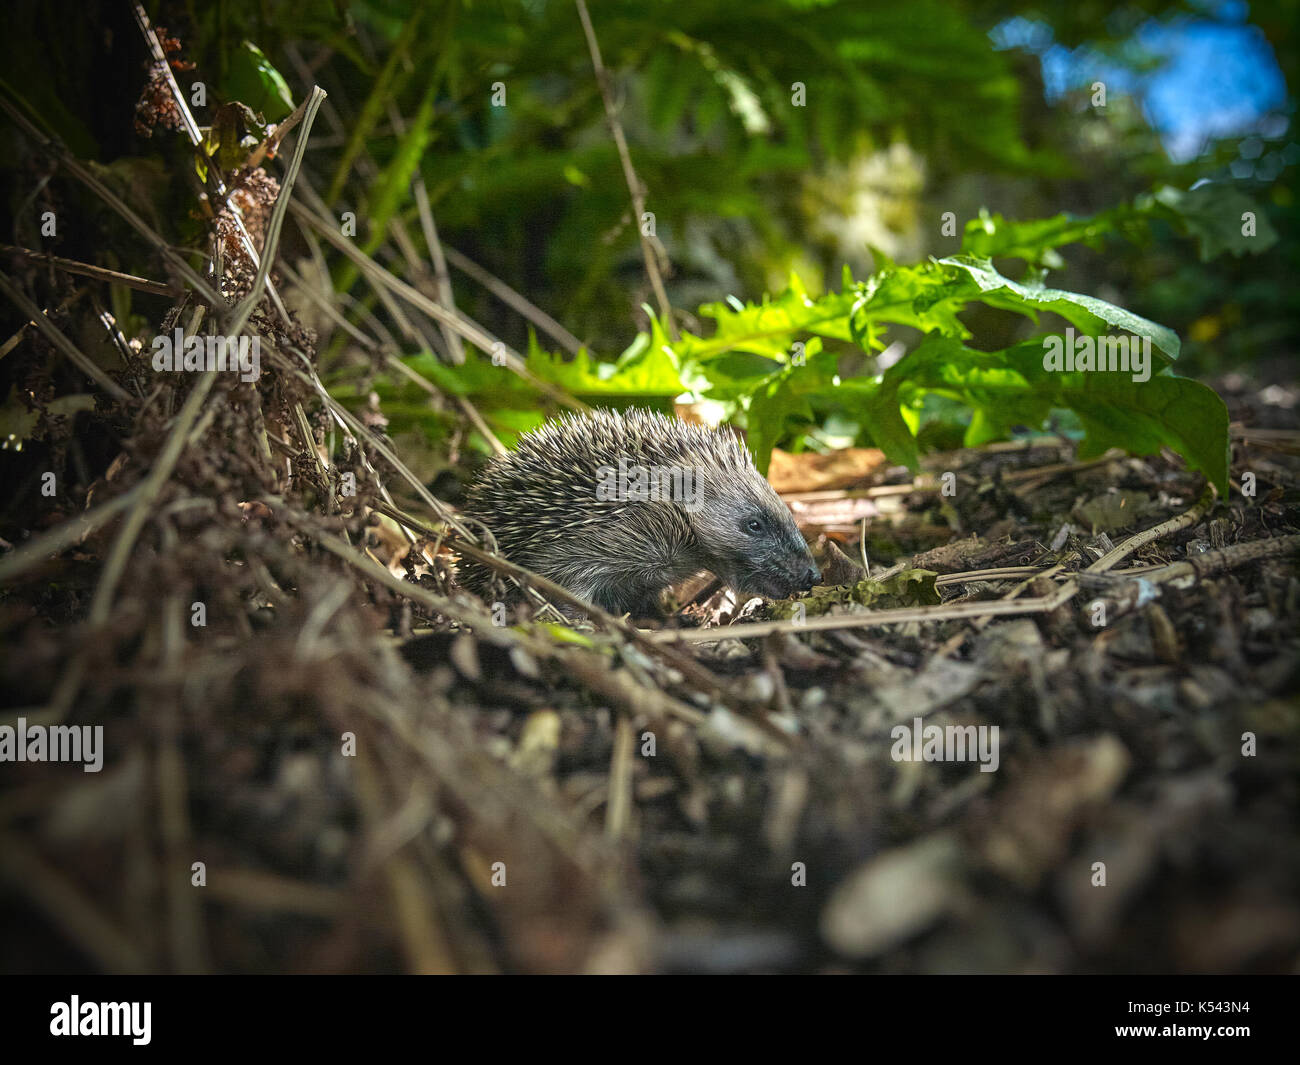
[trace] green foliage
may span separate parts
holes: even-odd
[[[995,257],[1023,259],[1031,265],[1057,269],[1065,264],[1055,249],[1070,243],[1085,243],[1097,249],[1106,235],[1122,232],[1138,245],[1149,244],[1155,224],[1167,224],[1177,235],[1198,240],[1201,261],[1208,261],[1224,253],[1260,255],[1274,247],[1279,238],[1266,212],[1240,189],[1221,183],[1207,183],[1186,191],[1165,184],[1131,202],[1086,218],[1062,214],[1053,218],[1013,223],[984,211],[967,225],[962,249],[972,255],[988,259]],[[1248,218],[1254,222],[1255,235],[1243,233]]]
[[[1112,445],[1143,453],[1168,445],[1225,489],[1226,411],[1211,391],[1171,372],[1186,335],[1189,349],[1289,292],[1285,270],[1233,290],[1240,300],[1206,314],[1217,284],[1181,250],[1195,239],[1201,259],[1293,248],[1295,203],[1274,191],[1269,207],[1285,238],[1221,170],[1202,183],[1152,149],[1149,129],[1131,150],[1120,106],[1063,123],[1045,108],[1018,55],[993,50],[986,32],[1009,12],[983,0],[913,0],[904,6],[848,0],[753,0],[739,13],[733,0],[606,0],[590,6],[624,129],[670,261],[669,294],[680,309],[714,293],[783,291],[755,302],[710,301],[676,341],[655,316],[617,360],[592,354],[618,347],[646,294],[636,222],[572,0],[303,0],[291,10],[253,0],[190,6],[182,44],[213,91],[207,145],[229,172],[315,78],[329,91],[334,152],[314,144],[305,175],[333,211],[357,211],[360,246],[412,283],[406,252],[429,259],[409,187],[423,184],[443,239],[546,308],[592,345],[573,359],[543,351],[521,321],[456,275],[458,306],[523,350],[531,374],[593,404],[667,406],[678,397],[705,402],[742,425],[762,466],[776,445],[799,449],[849,435],[913,466],[925,447],[960,440],[972,445],[1052,423],[1074,426],[1085,455]],[[1083,212],[1017,222],[985,210],[966,225],[960,251],[904,265],[876,252],[869,275],[852,249],[818,245],[808,230],[839,210],[837,172],[869,185],[881,174],[861,167],[895,145],[918,153],[918,189],[945,190],[958,178],[1017,175],[1017,195],[1035,181],[1093,173],[1110,160],[1118,193],[1095,203],[1086,191],[1042,196],[1041,214],[1080,204]],[[544,418],[532,388],[472,348],[464,366],[450,367],[425,351],[405,361],[444,393],[469,395],[506,440]],[[59,85],[94,91],[84,56],[56,46],[45,74],[14,54],[6,91],[87,154],[104,126],[79,127]],[[1044,369],[1044,342],[1067,326],[1090,338],[1115,328],[1150,342],[1157,360],[1147,381],[1124,374]],[[372,381],[392,430],[442,436],[454,419],[433,411],[427,391],[401,376]],[[334,261],[334,282],[364,306],[379,306],[350,264]],[[1102,268],[1054,288],[1046,276],[1088,258],[1083,248],[1105,256]],[[178,246],[197,246],[198,222],[156,222]],[[1095,158],[1042,132],[1048,120],[1080,143],[1105,146]],[[822,278],[843,260],[860,262],[834,292]],[[1047,13],[1068,40],[1085,22]],[[179,139],[154,138],[150,151],[185,151]],[[413,241],[396,254],[393,226],[400,221]],[[994,186],[976,186],[973,202],[999,202]],[[908,353],[896,362],[876,357],[896,341]],[[338,378],[335,393],[355,400],[353,384]],[[1254,214],[1255,235],[1243,235],[1242,217]],[[1162,325],[1116,303],[1140,307]]]
[[[250,41],[244,40],[232,54],[224,89],[227,100],[238,101],[253,112],[260,114],[268,122],[277,122],[288,116],[294,107],[293,96],[285,80],[262,51]]]
[[[854,586],[852,597],[856,602],[879,609],[934,605],[942,601],[934,583],[937,575],[934,571],[913,568],[903,570],[883,582],[872,578],[863,578]]]
[[[927,410],[948,418],[966,411],[963,441],[969,447],[1006,437],[1019,427],[1041,429],[1056,411],[1070,411],[1081,435],[1080,455],[1088,458],[1115,446],[1146,455],[1168,446],[1227,492],[1227,409],[1211,388],[1170,372],[1181,345],[1174,331],[1099,298],[1045,286],[1039,273],[1031,284],[1006,278],[987,257],[967,253],[909,266],[890,264],[860,282],[845,271],[842,289],[814,298],[794,276],[785,292],[752,305],[730,300],[699,308],[716,325],[708,337],[687,332],[674,342],[657,318],[615,364],[593,361],[586,352],[570,362],[531,348],[528,367],[537,375],[595,403],[685,395],[718,404],[726,414],[747,425],[749,444],[764,470],[773,447],[833,418],[859,424],[861,441],[880,446],[891,460],[916,469],[920,451],[918,440]],[[972,336],[960,317],[975,302],[1020,315],[1037,327],[1048,312],[1071,324],[1075,336],[1097,338],[1114,329],[1147,346],[1152,357],[1146,371],[1050,368],[1046,356],[1051,338],[1066,341],[1050,329],[1000,350],[982,351],[963,343]],[[1014,224],[987,215],[967,227],[968,243],[983,253],[1011,254],[1037,264],[1068,240],[1094,240],[1133,221],[1135,208],[1087,220],[1056,219]],[[520,388],[480,362],[455,370],[435,363],[427,370],[440,387],[501,402],[501,388]],[[882,350],[900,327],[924,334],[920,343],[881,373],[871,373],[869,357]]]
[[[622,173],[572,0],[377,0],[351,5],[302,0],[290,24],[251,0],[197,8],[194,53],[202,69],[230,72],[217,82],[224,90],[248,71],[241,39],[256,40],[284,74],[300,73],[280,45],[282,39],[307,55],[329,48],[329,61],[312,69],[344,119],[343,141],[318,185],[332,211],[356,210],[368,252],[389,239],[388,223],[397,210],[413,231],[420,227],[406,195],[412,178],[424,182],[442,237],[547,308],[578,334],[610,348],[643,294],[627,297],[641,255]],[[1051,154],[1029,149],[1021,135],[1021,87],[1009,57],[992,49],[983,29],[951,2],[917,0],[904,8],[846,0],[752,0],[739,12],[733,0],[604,0],[590,10],[618,99],[620,119],[663,239],[679,266],[679,280],[761,291],[800,257],[812,210],[800,187],[804,179],[904,140],[930,155],[937,175],[969,166],[1021,173],[1058,166]],[[358,281],[354,270],[339,268],[335,282],[348,290]],[[506,90],[505,106],[492,105],[497,84]]]
[[[1171,330],[1095,297],[1039,286],[1022,285],[1004,277],[994,268],[990,260],[967,255],[960,255],[939,260],[940,265],[954,266],[966,270],[979,288],[979,298],[990,305],[1027,314],[1037,319],[1037,309],[1055,312],[1090,335],[1100,335],[1105,326],[1123,330],[1151,340],[1159,349],[1171,358],[1177,358],[1180,346],[1178,338]]]

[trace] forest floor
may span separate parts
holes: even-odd
[[[917,479],[861,450],[820,468],[780,455],[772,474],[822,558],[827,581],[800,603],[736,605],[708,588],[655,629],[602,619],[573,631],[542,621],[493,626],[479,603],[448,586],[441,553],[367,510],[323,515],[310,452],[282,456],[292,490],[256,478],[247,387],[235,385],[206,419],[178,393],[135,422],[122,455],[83,506],[147,491],[150,515],[129,538],[117,516],[94,520],[54,558],[9,555],[0,610],[4,720],[104,727],[102,772],[36,763],[7,765],[0,800],[0,966],[6,971],[1232,972],[1294,971],[1300,949],[1300,725],[1296,695],[1300,656],[1300,436],[1294,395],[1229,378],[1216,382],[1233,415],[1232,499],[1217,500],[1171,456],[1076,459],[1068,443],[1047,439],[930,456]],[[266,397],[266,424],[292,438],[292,396]],[[171,438],[188,433],[168,476],[149,487]],[[55,531],[79,510],[66,505],[41,522]]]
[[[1212,381],[1231,412],[1231,493],[1219,499],[1175,455],[1078,457],[1069,441],[1045,437],[925,457],[918,477],[868,450],[775,458],[771,475],[819,555],[826,582],[800,601],[735,603],[713,587],[682,589],[668,620],[645,627],[607,616],[561,625],[562,591],[533,582],[534,600],[506,617],[455,587],[453,558],[474,548],[439,525],[471,467],[466,433],[491,434],[471,397],[445,394],[401,360],[458,317],[407,241],[411,285],[345,240],[303,164],[307,134],[325,95],[317,90],[230,169],[201,132],[171,71],[188,67],[135,5],[152,70],[133,115],[139,136],[171,132],[188,153],[170,182],[155,156],[85,164],[3,94],[0,104],[25,148],[14,202],[57,221],[69,244],[0,248],[3,379],[0,413],[0,972],[527,972],[1296,972],[1300,967],[1300,401],[1290,368]],[[377,392],[345,405],[330,390],[341,366],[370,383],[391,373],[425,392],[414,407],[443,429],[437,481],[391,436]],[[158,371],[140,336],[257,336],[263,355],[255,375]],[[27,739],[74,729],[84,760],[44,761]],[[331,271],[363,277],[369,292],[339,300]],[[495,339],[477,327],[444,342],[495,352]],[[293,160],[271,179],[260,163],[292,143]]]

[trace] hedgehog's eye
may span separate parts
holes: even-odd
[[[748,532],[754,534],[762,533],[763,525],[760,519],[756,518],[752,518],[747,522],[745,527]]]

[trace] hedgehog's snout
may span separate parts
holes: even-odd
[[[805,548],[802,552],[790,558],[785,566],[783,575],[790,585],[791,592],[808,592],[821,581],[821,574],[819,568],[811,559],[810,552]]]
[[[753,584],[759,588],[763,594],[771,598],[788,598],[810,590],[821,581],[822,576],[809,548],[794,529],[778,550],[768,554],[753,567]]]
[[[798,587],[803,591],[809,591],[821,581],[821,573],[815,562],[807,565],[802,574]]]
[[[772,526],[768,532],[767,550],[756,552],[754,556],[760,584],[767,585],[764,594],[774,598],[786,598],[811,590],[823,578],[809,548],[785,506],[778,501],[771,509]]]

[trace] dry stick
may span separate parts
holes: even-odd
[[[254,910],[281,910],[286,913],[296,913],[316,917],[335,918],[347,908],[347,894],[336,888],[331,888],[254,869],[233,869],[225,865],[218,876],[204,890],[212,900]]]
[[[233,335],[240,333],[260,300],[271,265],[275,258],[294,183],[303,160],[307,141],[318,110],[325,97],[324,91],[315,85],[305,106],[302,131],[298,137],[293,158],[284,176],[265,234],[261,259],[253,286],[248,294],[231,313],[228,331]]]
[[[330,397],[311,362],[304,353],[293,349],[307,369],[307,374],[301,373],[277,352],[272,349],[273,353],[289,371],[296,374],[314,388],[322,400],[324,408],[331,413],[357,447],[362,462],[373,475],[382,495],[391,501],[391,497],[365,453],[356,437],[349,428],[349,420],[358,425],[345,410]],[[304,136],[299,139],[298,146],[289,170],[287,180],[290,186],[299,171],[308,138],[304,129]],[[438,504],[421,484],[393,456],[390,460],[415,486],[417,491],[430,500],[436,511]],[[278,234],[283,223],[283,214],[280,209],[282,204],[288,204],[289,200],[284,194],[287,187],[282,187],[281,195],[277,198],[276,211],[271,220],[278,238]],[[313,120],[317,109],[324,101],[324,94],[314,89],[312,96],[300,109],[305,113],[309,110]],[[308,183],[304,182],[304,186],[310,194],[315,194]],[[256,256],[249,245],[250,253],[256,262]],[[317,455],[317,466],[322,465]],[[311,292],[304,286],[302,291]],[[362,436],[369,436],[363,431]],[[309,449],[314,453],[314,447]],[[332,483],[330,487],[332,498]]]
[[[463,411],[491,446],[495,454],[500,455],[508,454],[508,450],[486,423],[477,409],[465,397],[457,396],[455,398]],[[429,381],[402,361],[398,356],[390,352],[385,354],[386,362],[392,370],[408,378],[434,397],[443,398],[441,392]]]
[[[451,247],[441,244],[441,249],[452,264],[488,290],[574,354],[579,351],[582,344],[557,321],[507,285]],[[284,49],[304,82],[312,81],[315,76],[296,48],[291,44]],[[432,218],[429,208],[429,196],[422,182],[415,181],[416,211],[420,213],[421,227],[427,214]],[[379,170],[364,147],[357,159],[357,174],[375,179]],[[343,125],[333,104],[325,103],[325,119],[344,140]],[[318,215],[329,216],[329,210],[324,201],[312,190]],[[394,216],[395,229],[402,229],[399,217]],[[438,252],[434,252],[434,266],[438,267]],[[428,244],[428,230],[424,241]],[[339,297],[347,294],[333,293]]]
[[[192,143],[198,145],[200,138],[200,132],[197,123],[190,112],[162,47],[139,0],[134,0],[132,6],[133,14],[155,64],[165,73],[173,98],[177,103],[188,135]]]
[[[456,313],[454,296],[442,247],[423,183],[417,173],[411,182],[424,236],[434,267],[434,277],[441,303],[451,312]],[[506,448],[488,426],[479,411],[467,397],[457,394],[453,398],[462,411],[498,455],[507,454]],[[444,323],[442,329],[452,364],[460,365],[465,362],[465,354],[460,336]],[[409,242],[399,218],[395,216],[390,222],[396,236],[404,237]]]
[[[143,400],[145,395],[144,383],[138,371],[137,354],[133,349],[111,313],[97,296],[92,296],[92,309],[117,349],[139,399]]]
[[[977,581],[986,581],[1031,578],[1046,574],[1047,570],[1037,566],[1018,566],[959,572],[937,575],[935,582],[937,588],[950,584],[967,583]]]
[[[1278,430],[1251,428],[1238,425],[1231,427],[1232,438],[1240,441],[1250,447],[1267,451],[1277,451],[1287,454],[1300,454],[1300,432],[1293,430]]]
[[[312,460],[326,496],[324,501],[326,514],[336,514],[339,509],[330,472],[330,468],[320,454],[304,409],[301,402],[295,402],[293,409],[296,426],[304,449]],[[343,538],[350,543],[350,538],[344,529]]]
[[[383,349],[382,343],[368,335],[350,321],[326,298],[306,283],[305,279],[286,263],[282,262],[279,267],[282,274],[289,279],[308,300],[330,319],[332,323],[346,332],[367,351],[375,352]]]
[[[661,316],[673,341],[678,341],[679,335],[656,259],[654,250],[640,223],[645,213],[645,201],[640,183],[634,170],[625,136],[617,112],[607,72],[603,64],[596,35],[584,0],[575,0],[576,5],[590,52],[608,123],[614,139],[632,202],[634,214],[633,223],[638,233],[648,276],[655,294]]]
[[[641,687],[623,672],[614,670],[605,662],[584,649],[563,647],[494,625],[490,616],[478,608],[454,602],[402,579],[334,537],[315,530],[308,530],[314,541],[351,565],[374,582],[435,612],[468,625],[498,642],[520,647],[535,656],[552,658],[570,675],[576,677],[594,691],[619,704],[628,714],[647,713],[657,717],[675,717],[698,727],[705,721],[703,714],[656,689]],[[787,744],[791,738],[778,733]]]
[[[188,102],[176,81],[161,45],[139,0],[133,0],[133,15],[154,60],[165,73],[174,104],[182,117],[184,128],[192,147],[198,148],[202,140],[200,129],[189,108]],[[216,162],[205,154],[203,161],[216,200],[229,208],[244,250],[254,264],[260,268],[259,257],[244,223],[241,210],[228,200],[232,189],[227,186]],[[286,327],[292,326],[291,320],[273,284],[267,281],[266,288],[272,303]],[[294,126],[304,111],[305,104],[299,107],[283,125],[286,131]],[[223,299],[212,306],[219,316],[224,316],[229,312]],[[227,331],[233,335],[241,330],[232,328]],[[220,289],[221,274],[217,272],[218,289]]]
[[[15,333],[0,345],[0,359],[6,357],[25,337],[29,328],[34,327],[35,323],[29,320],[23,323]],[[61,315],[85,295],[87,289],[77,288],[68,295],[54,310],[54,315]]]
[[[650,634],[648,638],[656,642],[717,642],[721,640],[756,638],[775,632],[797,632],[861,628],[915,621],[924,622],[998,616],[1009,616],[1045,612],[1055,609],[1071,599],[1079,590],[1078,581],[1071,579],[1062,584],[1052,595],[1027,600],[960,603],[943,606],[895,609],[858,614],[825,616],[798,621],[765,622],[696,630],[665,630]],[[1087,568],[1086,573],[1103,573],[1147,543],[1198,522],[1212,506],[1214,497],[1212,490],[1208,488],[1197,503],[1186,512],[1128,539]]]
[[[633,768],[632,755],[634,739],[630,720],[624,716],[617,721],[609,774],[605,829],[607,838],[615,842],[624,838],[627,834],[633,798]]]
[[[329,395],[306,354],[295,348],[289,348],[308,370],[305,374],[290,362],[288,358],[271,347],[272,359],[282,367],[316,390],[324,408],[343,429],[356,448],[361,461],[367,470],[372,474],[382,496],[391,502],[391,497],[352,428],[383,454],[400,474],[413,484],[418,494],[430,501],[436,512],[442,506],[384,444],[375,442],[357,420]],[[297,453],[289,449],[290,458]],[[413,543],[415,539],[408,534],[408,540]]]
[[[687,655],[650,639],[636,627],[592,604],[544,577],[472,545],[452,539],[446,542],[463,555],[533,586],[544,595],[586,612],[597,624],[618,634],[681,673],[686,679],[723,704],[742,704],[748,701],[732,690],[700,663]],[[377,504],[374,508],[397,522],[408,525],[429,538],[437,536],[437,532],[396,509]]]
[[[178,739],[178,709],[174,702],[154,697],[151,716],[159,726],[156,779],[163,850],[163,895],[166,900],[174,971],[181,973],[207,973],[211,968],[200,892],[194,891],[190,879],[190,865],[194,852],[188,806],[186,767]],[[182,619],[184,608],[179,597],[173,594],[165,597],[163,614],[163,667],[166,674],[173,677],[181,674],[181,664],[185,643]],[[170,523],[164,522],[164,551],[174,550],[176,535]]]
[[[433,266],[432,274],[438,298],[445,308],[454,313],[456,309],[453,290],[435,223],[420,171],[418,166],[411,180],[411,187],[427,249]],[[395,213],[389,220],[389,227],[403,252],[419,271],[427,273],[427,268],[416,258],[414,246],[399,214]],[[466,359],[461,337],[444,323],[442,329],[450,361],[455,365],[462,365]],[[405,134],[405,124],[395,104],[390,101],[388,111],[400,137]]]
[[[435,250],[431,249],[435,263],[435,272],[445,272],[445,266],[439,266],[440,255],[526,319],[572,354],[576,355],[582,350],[583,344],[555,319],[501,280],[454,248],[440,242],[435,233]],[[414,184],[415,199],[422,226],[427,215],[431,218],[430,204],[424,184],[417,180]],[[303,82],[312,82],[314,75],[294,46],[288,45],[285,49]],[[327,103],[323,113],[340,137],[344,138],[344,129],[334,105]],[[368,151],[363,149],[357,160],[359,172],[369,168],[372,178],[377,171]],[[326,206],[317,195],[315,207],[320,215],[329,215]],[[400,217],[393,220],[400,226]]]
[[[0,290],[37,328],[48,340],[89,378],[115,399],[128,402],[131,398],[129,393],[105,374],[103,370],[87,356],[50,322],[42,310],[21,291],[4,273],[0,271]]]
[[[322,282],[323,294],[305,287],[303,291],[312,292],[314,298],[327,301],[338,300],[346,309],[355,313],[374,332],[380,350],[400,350],[400,345],[396,338],[380,319],[358,299],[349,293],[335,291],[330,283],[330,273],[320,246],[320,241],[315,232],[300,225],[297,229],[306,242],[319,277]],[[310,198],[316,196],[306,175],[301,175],[300,185]],[[288,270],[287,264],[281,263],[281,270]]]
[[[401,848],[387,856],[382,868],[388,887],[392,911],[410,972],[418,974],[449,974],[458,971],[435,902],[430,896],[427,878],[419,875],[415,862]],[[369,833],[373,834],[383,820],[382,798],[373,758],[362,745],[357,752],[356,795]]]
[[[1112,448],[1096,459],[1031,467],[1004,473],[1001,478],[1004,483],[1015,483],[1025,481],[1033,481],[1040,477],[1046,480],[1065,473],[1076,472],[1107,464],[1125,457],[1125,452],[1117,448]]]
[[[591,408],[532,374],[521,356],[476,323],[461,314],[450,312],[389,272],[340,234],[335,233],[330,224],[303,205],[295,202],[289,206],[296,216],[356,264],[372,285],[379,283],[436,321],[448,324],[464,338],[485,352],[501,351],[505,357],[505,365],[530,384],[560,404],[576,411],[587,412]]]
[[[317,87],[313,87],[313,93],[301,108],[305,117],[304,131],[298,140],[294,155],[288,168],[268,226],[257,278],[248,298],[243,301],[236,312],[236,320],[241,327],[255,305],[261,284],[270,285],[267,273],[278,243],[286,212],[291,203],[290,192],[300,170],[311,127],[318,109],[325,100],[325,92]],[[327,410],[331,410],[346,430],[347,425],[340,416],[340,412],[350,417],[328,394],[310,361],[303,353],[299,352],[299,356],[308,368],[309,375],[298,374],[309,382],[321,397]],[[398,463],[399,467],[426,497],[430,494]],[[380,481],[376,472],[376,480],[384,496],[388,498],[387,490]],[[258,258],[251,248],[251,244],[246,240],[247,250],[256,262]],[[362,452],[362,460],[374,474],[373,468]],[[285,361],[291,372],[297,371]],[[390,461],[396,462],[395,456]],[[314,453],[314,447],[309,449]]]
[[[343,891],[258,870],[233,868],[224,866],[219,877],[213,879],[204,890],[215,901],[258,911],[279,911],[328,919],[336,918],[347,909],[347,896]]]
[[[12,580],[30,568],[61,552],[84,538],[88,534],[105,524],[122,511],[132,506],[143,489],[142,482],[94,509],[74,517],[38,536],[0,558],[0,583]]]
[[[455,399],[462,411],[470,420],[489,444],[496,455],[506,455],[509,451],[487,424],[478,410],[466,397],[457,395]]]
[[[391,282],[393,275],[375,259],[356,248],[353,241],[336,234],[330,211],[321,196],[309,182],[304,182],[307,214],[313,216],[313,227],[323,235],[357,265],[360,275],[371,287],[410,337],[429,347],[433,347],[407,318],[401,308],[393,303]],[[400,253],[413,273],[427,272],[415,252],[414,245],[397,218],[392,223]],[[421,303],[414,304],[443,329],[452,328],[458,336],[465,335],[456,328],[456,321],[476,326],[487,336],[486,332],[458,311],[438,306],[438,312],[428,312]],[[391,247],[385,242],[375,250],[393,254]],[[302,226],[304,234],[313,235],[313,228]],[[362,160],[369,161],[369,155],[362,155]]]
[[[362,273],[408,339],[431,351],[435,347],[421,329],[411,322],[385,287],[375,285],[367,273]],[[505,448],[483,421],[477,410],[464,397],[456,396],[456,402],[489,442],[498,454],[505,453]],[[408,236],[400,223],[400,219],[394,218],[390,223],[397,241],[408,261],[408,266],[414,271],[423,270]],[[423,383],[432,395],[442,398],[442,394],[403,364],[397,356],[390,351],[384,354],[390,366]],[[303,184],[319,211],[323,213],[323,202],[308,182]],[[459,341],[459,336],[445,324],[441,324],[444,337]],[[349,331],[355,336],[357,332],[348,325]],[[368,344],[369,350],[376,350],[373,345]],[[312,236],[309,231],[303,230],[308,236]],[[459,361],[463,362],[463,350]],[[342,294],[330,293],[336,297]],[[389,498],[385,490],[385,498]]]
[[[1065,567],[1061,564],[1050,566],[1041,573],[1026,577],[1002,597],[1002,601],[1007,602],[1017,599],[1041,576],[1051,578],[1064,571]],[[972,625],[978,630],[982,630],[990,623],[991,619],[986,617],[975,620]]]
[[[311,372],[305,373],[293,365],[284,355],[272,348],[273,360],[317,390],[324,407],[331,412],[352,438],[359,448],[362,440],[381,455],[411,486],[430,509],[443,521],[455,528],[470,540],[477,539],[447,508],[441,501],[437,500],[383,440],[375,436],[349,411],[328,394],[305,355],[295,352]],[[373,468],[362,452],[362,458],[373,473]],[[387,498],[387,490],[380,486]]]
[[[412,381],[434,397],[442,399],[442,393],[412,369],[390,350],[363,333],[348,321],[322,296],[303,284],[299,277],[281,265],[298,283],[301,291],[320,306],[331,319],[338,322],[365,350],[375,352],[382,351],[383,357],[389,368]],[[484,421],[476,408],[462,397],[456,397],[464,411],[498,455],[506,454],[506,448]],[[382,495],[391,502],[391,498],[381,484]],[[325,389],[318,388],[323,394]]]
[[[275,152],[283,138],[301,122],[305,114],[305,105],[300,105],[285,119],[273,128],[247,159],[243,165],[244,169],[251,169],[259,166],[269,152]]]
[[[434,275],[440,301],[449,312],[457,313],[448,274],[425,189],[417,174],[412,180],[427,245],[434,263]],[[508,451],[487,424],[475,406],[465,396],[455,395],[453,400],[498,455]],[[413,244],[399,215],[394,215],[389,221],[389,226],[397,243],[411,270],[416,273],[425,271],[424,265],[419,261]],[[384,289],[380,288],[376,292],[410,336],[418,334],[416,338],[425,348],[433,349],[427,338],[401,312]],[[450,360],[455,365],[464,364],[465,355],[459,334],[445,322],[440,325]],[[395,105],[390,102],[389,108],[390,118],[399,136],[405,131],[405,125]],[[441,398],[441,393],[429,386],[430,393]],[[401,361],[390,355],[390,365]]]
[[[283,263],[281,269],[313,303],[317,305],[333,322],[347,332],[366,350],[372,352],[382,352],[388,366],[395,372],[407,377],[434,397],[443,398],[443,394],[429,381],[407,365],[394,352],[384,349],[380,343],[364,333],[345,318],[326,298],[307,286],[299,276]],[[462,397],[456,397],[464,410],[497,454],[504,454],[508,451],[483,420],[478,411]]]
[[[1128,538],[1087,568],[1084,572],[1093,573],[1106,572],[1144,545],[1197,523],[1212,508],[1217,491],[1208,485],[1195,505],[1182,515],[1178,515]]]
[[[22,340],[30,327],[34,326],[34,322],[28,321],[22,324],[15,333],[0,345],[0,359],[6,357]]]
[[[927,493],[939,491],[942,485],[933,474],[922,474],[908,484],[882,485],[861,489],[820,490],[803,492],[779,493],[782,501],[807,503],[863,499],[887,498],[917,493]],[[1083,470],[1114,461],[1124,455],[1117,449],[1113,449],[1097,459],[1080,462],[1039,467],[1009,472],[1002,476],[1003,482],[1020,482],[1041,476],[1046,480],[1064,473]]]
[[[107,620],[116,586],[124,571],[132,548],[148,517],[150,508],[169,478],[187,442],[188,437],[197,420],[204,401],[216,380],[216,371],[207,371],[196,382],[177,417],[167,441],[154,466],[141,484],[139,494],[106,560],[90,611],[89,621],[92,628],[98,628]]]
[[[26,896],[32,906],[43,913],[53,926],[62,930],[71,942],[89,955],[100,969],[113,974],[139,974],[151,969],[147,958],[131,940],[112,924],[106,915],[66,877],[18,837],[5,834],[0,837],[0,877],[8,881],[14,893]]]
[[[0,251],[21,256],[30,261],[53,266],[66,272],[132,288],[147,293],[175,298],[183,294],[183,289],[162,282],[158,282],[113,270],[12,245],[0,245]]]
[[[1090,587],[1097,587],[1103,592],[1114,589],[1135,580],[1155,584],[1172,583],[1180,587],[1186,587],[1209,575],[1253,562],[1280,557],[1300,550],[1300,533],[1266,540],[1242,543],[1219,549],[1211,550],[1184,560],[1131,575],[1126,571],[1108,575],[1097,580],[1083,582]]]
[[[585,346],[559,322],[508,285],[450,245],[443,244],[442,249],[448,262],[475,281],[536,326],[540,331],[549,336],[571,354],[577,355]],[[417,190],[417,205],[422,191]]]
[[[779,493],[781,499],[786,502],[802,502],[806,503],[844,500],[885,498],[919,493],[936,492],[940,490],[942,484],[932,474],[924,474],[907,484],[891,485],[882,485],[864,489],[819,490],[815,491],[787,493]]]
[[[158,253],[189,282],[199,296],[214,308],[224,307],[224,303],[216,291],[194,269],[183,256],[174,249],[130,208],[95,177],[58,141],[46,136],[8,100],[0,95],[0,108],[44,151],[55,158],[61,166],[83,183],[149,242]]]
[[[1275,429],[1251,427],[1238,423],[1233,423],[1230,427],[1230,433],[1232,437],[1242,439],[1252,439],[1287,442],[1300,444],[1300,430],[1288,429]]]
[[[337,301],[367,324],[376,336],[381,347],[390,350],[401,350],[396,338],[380,319],[361,301],[347,292],[335,291],[330,282],[330,272],[325,260],[317,234],[309,228],[299,225],[299,231],[306,242],[321,281],[324,294],[317,293],[317,298]],[[319,200],[304,174],[300,182],[308,197]]]
[[[374,290],[389,315],[397,324],[407,339],[423,349],[434,351],[438,350],[431,338],[424,330],[423,324],[412,320],[403,307],[389,290],[383,287],[375,287]],[[388,269],[381,265],[380,269]],[[446,328],[437,325],[436,328]]]
[[[388,222],[401,254],[413,276],[423,276],[426,272],[400,216],[396,213]],[[376,294],[409,337],[433,351],[433,346],[423,332],[410,322],[386,290],[375,288]],[[354,161],[356,173],[371,184],[377,183],[381,174],[367,150],[363,145]],[[304,181],[309,203],[321,217],[328,217],[331,213],[317,191]],[[339,134],[342,142],[347,142],[337,108],[331,103],[326,103],[323,112],[326,119]],[[312,81],[314,76],[295,49],[291,45],[287,50],[303,81]],[[393,132],[400,137],[406,128],[394,104],[388,105]],[[457,358],[454,344],[449,341],[449,350],[454,362],[462,362],[464,357]],[[313,253],[319,255],[314,236],[304,229],[304,233],[311,236]],[[360,303],[356,303],[354,309],[363,314],[369,314]],[[346,293],[334,292],[331,288],[330,293],[335,299],[345,297]],[[453,336],[444,324],[441,328],[444,337]],[[388,246],[384,243],[381,248],[388,251]]]

